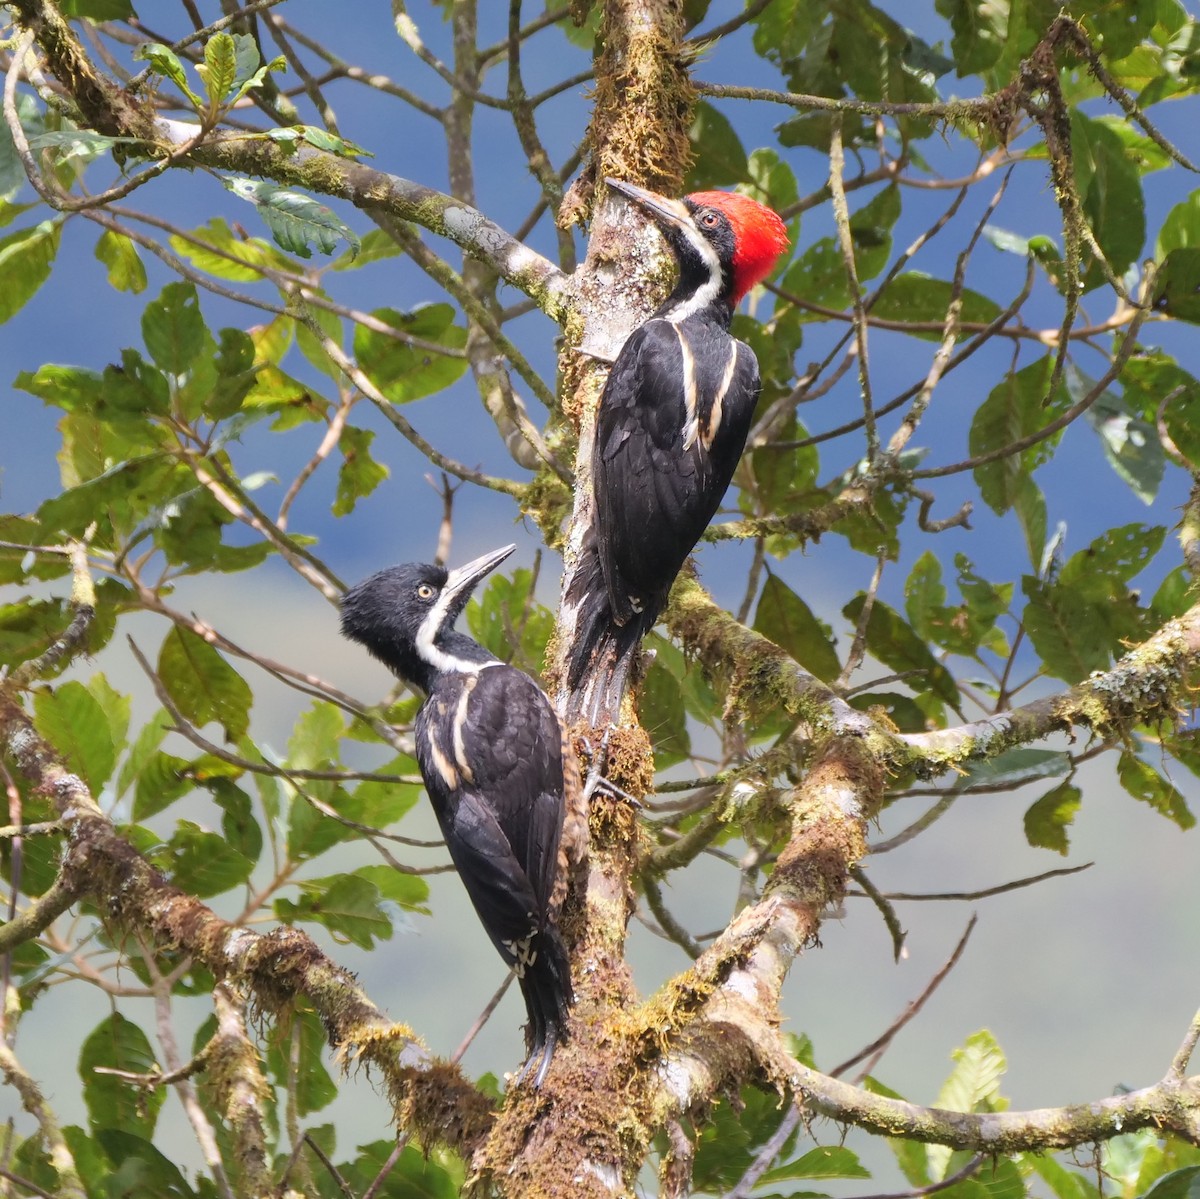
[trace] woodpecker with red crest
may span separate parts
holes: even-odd
[[[557,926],[557,908],[562,898],[560,854],[567,777],[574,777],[560,724],[545,694],[527,674],[498,660],[474,640],[453,627],[478,582],[516,549],[512,544],[449,572],[437,565],[411,564],[384,569],[348,591],[342,601],[342,632],[427,695],[415,721],[416,757],[451,857],[490,940],[516,976],[528,1010],[528,1059],[517,1081],[534,1068],[534,1086],[541,1085],[558,1042],[566,1038],[568,1010],[573,998],[567,954]]]
[[[653,627],[678,571],[718,509],[742,453],[760,391],[759,366],[752,350],[729,333],[735,305],[766,276],[789,245],[785,224],[775,212],[744,195],[715,191],[696,192],[677,201],[612,178],[605,182],[640,208],[658,226],[679,265],[679,281],[667,300],[629,336],[612,367],[599,404],[592,457],[594,521],[584,534],[577,567],[567,588],[565,605],[575,613],[574,636],[566,666],[567,720],[586,719],[595,727],[616,720],[633,656],[642,637]]]

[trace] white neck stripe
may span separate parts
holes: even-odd
[[[720,293],[724,282],[722,266],[715,248],[701,235],[688,227],[680,227],[689,245],[701,259],[708,273],[708,279],[685,301],[664,317],[669,321],[677,323],[713,304]]]
[[[454,592],[443,592],[420,625],[415,640],[415,646],[420,659],[438,671],[473,674],[487,666],[500,664],[498,660],[482,663],[460,658],[436,645],[435,640],[454,597]]]

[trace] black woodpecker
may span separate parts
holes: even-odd
[[[760,390],[759,368],[753,350],[729,334],[734,307],[771,269],[789,244],[785,224],[776,213],[746,196],[716,191],[697,192],[679,200],[667,198],[622,181],[607,178],[606,183],[632,201],[657,224],[679,264],[679,281],[667,301],[626,340],[611,370],[599,404],[592,458],[594,522],[584,535],[577,564],[564,601],[575,613],[575,633],[566,671],[568,722],[584,717],[595,727],[616,721],[632,658],[642,637],[653,627],[677,573],[718,509],[743,450]]]
[[[342,601],[341,632],[364,646],[404,681],[423,689],[426,697],[415,721],[416,754],[425,785],[453,861],[488,936],[518,980],[528,1012],[528,1060],[517,1081],[536,1068],[535,1085],[540,1087],[557,1043],[566,1037],[568,1009],[573,1000],[567,954],[555,921],[562,890],[555,891],[564,814],[564,746],[561,726],[545,694],[527,674],[496,659],[475,641],[453,627],[477,583],[516,549],[512,544],[449,572],[435,565],[409,564],[384,569],[348,591]]]

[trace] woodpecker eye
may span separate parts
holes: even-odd
[[[710,210],[701,214],[700,219],[701,224],[709,228],[715,227],[719,223],[719,218],[717,214]]]
[[[417,586],[416,592],[419,598],[426,600],[432,599],[435,593],[435,589],[427,583],[423,583]]]

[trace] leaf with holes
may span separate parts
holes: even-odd
[[[261,181],[245,179],[226,179],[222,182],[231,192],[255,206],[280,247],[305,259],[312,257],[310,245],[315,244],[323,254],[331,255],[340,239],[346,241],[353,253],[357,253],[360,243],[356,234],[328,207],[303,193]]]

